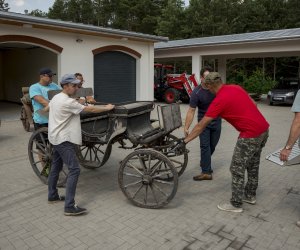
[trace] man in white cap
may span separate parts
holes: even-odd
[[[75,94],[81,81],[77,79],[74,74],[65,74],[61,80],[62,92],[54,96],[49,105],[50,110],[49,115],[49,125],[48,136],[49,140],[54,147],[52,164],[48,180],[48,202],[52,203],[65,200],[64,215],[79,215],[85,213],[87,209],[78,207],[75,203],[75,195],[77,183],[80,172],[80,167],[76,156],[75,147],[82,144],[81,131],[80,112],[84,111],[96,113],[112,110],[115,106],[110,104],[103,107],[95,106],[84,106],[71,97]],[[63,164],[67,164],[69,171],[66,186],[66,196],[59,196],[57,188],[57,183],[59,176],[59,172],[62,170]]]

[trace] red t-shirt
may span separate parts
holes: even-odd
[[[238,85],[223,85],[216,95],[215,99],[211,103],[205,115],[208,117],[215,118],[219,116],[226,120],[240,132],[240,138],[254,138],[259,136],[269,128],[269,124],[268,123],[249,96],[247,92]]]

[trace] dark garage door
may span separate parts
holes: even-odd
[[[136,59],[129,55],[121,52],[115,51],[106,51],[98,54],[94,56],[94,95],[96,100],[100,102],[115,103],[134,101],[136,100]]]

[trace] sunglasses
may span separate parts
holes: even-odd
[[[52,78],[54,76],[49,74],[44,74],[44,76],[46,76],[50,78]]]

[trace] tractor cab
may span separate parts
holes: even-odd
[[[154,88],[159,87],[165,83],[166,82],[166,78],[168,74],[172,74],[174,70],[174,66],[170,65],[156,64],[154,64]]]

